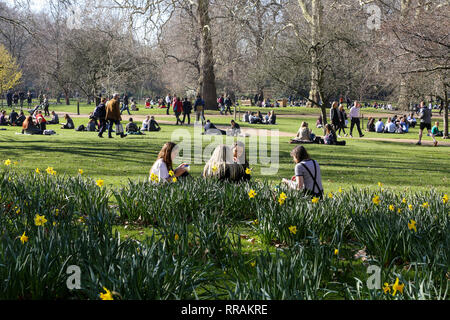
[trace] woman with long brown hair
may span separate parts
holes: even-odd
[[[28,116],[25,120],[22,125],[23,131],[22,129],[22,133],[31,134],[42,134],[42,131],[35,125],[33,121],[32,116]]]
[[[304,146],[297,146],[292,150],[291,155],[294,161],[295,165],[295,175],[292,180],[284,179],[282,181],[293,189],[302,190],[304,191],[306,195],[322,198],[323,194],[323,190],[322,183],[320,166],[316,160],[312,160]]]
[[[174,171],[173,166],[173,161],[177,156],[179,151],[178,147],[175,143],[171,142],[164,143],[164,145],[158,155],[157,159],[153,165],[150,171],[149,181],[155,182],[166,181],[173,181],[173,177],[177,177],[184,176],[188,174],[188,164],[184,163],[180,164]]]

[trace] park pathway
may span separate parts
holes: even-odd
[[[352,137],[354,138],[345,138],[347,141],[355,139],[358,140],[367,140],[387,142],[395,142],[400,143],[411,144],[415,145],[417,141],[416,139],[404,139],[398,138],[394,139],[384,138],[370,138],[366,137],[362,138]],[[251,136],[257,135],[258,136],[271,136],[271,130],[265,129],[241,128],[242,132]],[[146,115],[139,115],[135,114],[130,116],[126,114],[121,116],[123,116],[123,120],[126,121],[128,117],[132,117],[134,121],[143,121],[146,117]],[[295,133],[286,132],[282,131],[278,131],[278,136],[283,137],[294,137]],[[431,138],[424,135],[422,141],[422,145],[433,145]],[[90,116],[88,114],[84,114],[68,113],[71,117],[76,118],[87,118]],[[158,123],[174,125],[176,121],[170,120],[162,120],[158,119]],[[157,118],[174,119],[174,114],[168,115],[163,115],[153,115]],[[450,147],[450,141],[445,141],[439,140],[438,147],[443,146]],[[297,117],[300,115],[277,115],[277,117],[292,118]],[[230,127],[217,125],[218,128],[224,130]],[[377,117],[382,117],[379,113]],[[315,117],[313,114],[308,116]],[[193,124],[189,125],[193,127]]]

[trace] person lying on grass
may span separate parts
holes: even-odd
[[[203,171],[203,177],[208,178],[216,178],[219,180],[224,180],[231,181],[235,182],[243,180],[245,175],[245,170],[243,165],[234,162],[233,157],[233,152],[228,146],[224,145],[218,145],[214,151],[210,159],[206,164]]]
[[[226,135],[226,131],[216,128],[216,126],[208,119],[204,127],[204,134],[207,135]]]
[[[178,156],[179,148],[175,143],[171,142],[166,142],[159,153],[156,161],[150,170],[149,181],[157,183],[160,182],[176,182],[176,178],[180,177],[184,177],[189,175],[188,171],[189,165],[185,163],[183,163],[173,170],[172,166],[174,159]]]
[[[295,168],[295,176],[291,180],[283,179],[282,182],[287,185],[291,188],[298,190],[303,190],[305,195],[315,197],[322,198],[323,194],[322,180],[321,175],[320,167],[317,161],[311,159],[307,151],[304,146],[297,146],[292,150],[291,155],[293,159],[294,163],[296,163]]]

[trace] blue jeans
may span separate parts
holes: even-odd
[[[130,111],[129,110],[129,106],[124,104],[123,104],[121,109],[120,111],[121,115],[123,111],[126,110],[127,110],[128,114],[131,115]]]

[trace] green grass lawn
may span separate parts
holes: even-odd
[[[51,166],[60,174],[76,175],[79,168],[83,169],[86,175],[95,179],[102,178],[107,185],[125,184],[128,179],[147,179],[149,171],[162,145],[171,139],[173,130],[181,128],[170,124],[162,124],[163,130],[157,133],[147,133],[143,136],[129,136],[123,139],[114,136],[114,139],[99,139],[95,133],[59,129],[59,125],[51,125],[47,127],[56,131],[58,135],[50,136],[24,136],[16,134],[21,128],[5,127],[7,131],[0,131],[0,140],[1,160],[10,159],[18,162],[17,167],[25,171],[35,170],[38,166],[41,170]],[[416,146],[410,143],[396,142],[396,138],[417,139],[417,128],[405,135],[367,133],[366,137],[393,138],[389,141],[378,141],[362,139],[347,139],[347,146],[308,145],[307,149],[313,158],[319,161],[321,166],[323,183],[325,191],[335,191],[339,188],[362,187],[377,187],[377,183],[381,182],[387,187],[402,191],[408,188],[413,191],[429,189],[433,187],[441,191],[448,191],[450,159],[448,145],[437,148],[429,146]],[[275,184],[293,175],[294,165],[289,154],[295,146],[288,143],[290,137],[279,137],[279,169],[275,175],[263,176],[260,169],[269,166],[258,164],[253,166],[254,179],[267,180]],[[275,128],[281,131],[295,134],[301,121],[308,118],[280,118],[276,126],[242,124],[243,128],[259,128],[268,129]],[[191,164],[191,174],[196,176],[200,175],[206,159],[200,164],[184,159]],[[217,125],[228,125],[231,117],[207,116]],[[202,136],[203,149],[211,143],[211,137]],[[87,118],[75,118],[75,126],[87,123]],[[194,127],[181,127],[192,135],[194,131]],[[321,135],[321,129],[314,129],[315,133]],[[191,154],[195,153],[191,141]],[[268,142],[269,152],[271,138]]]

